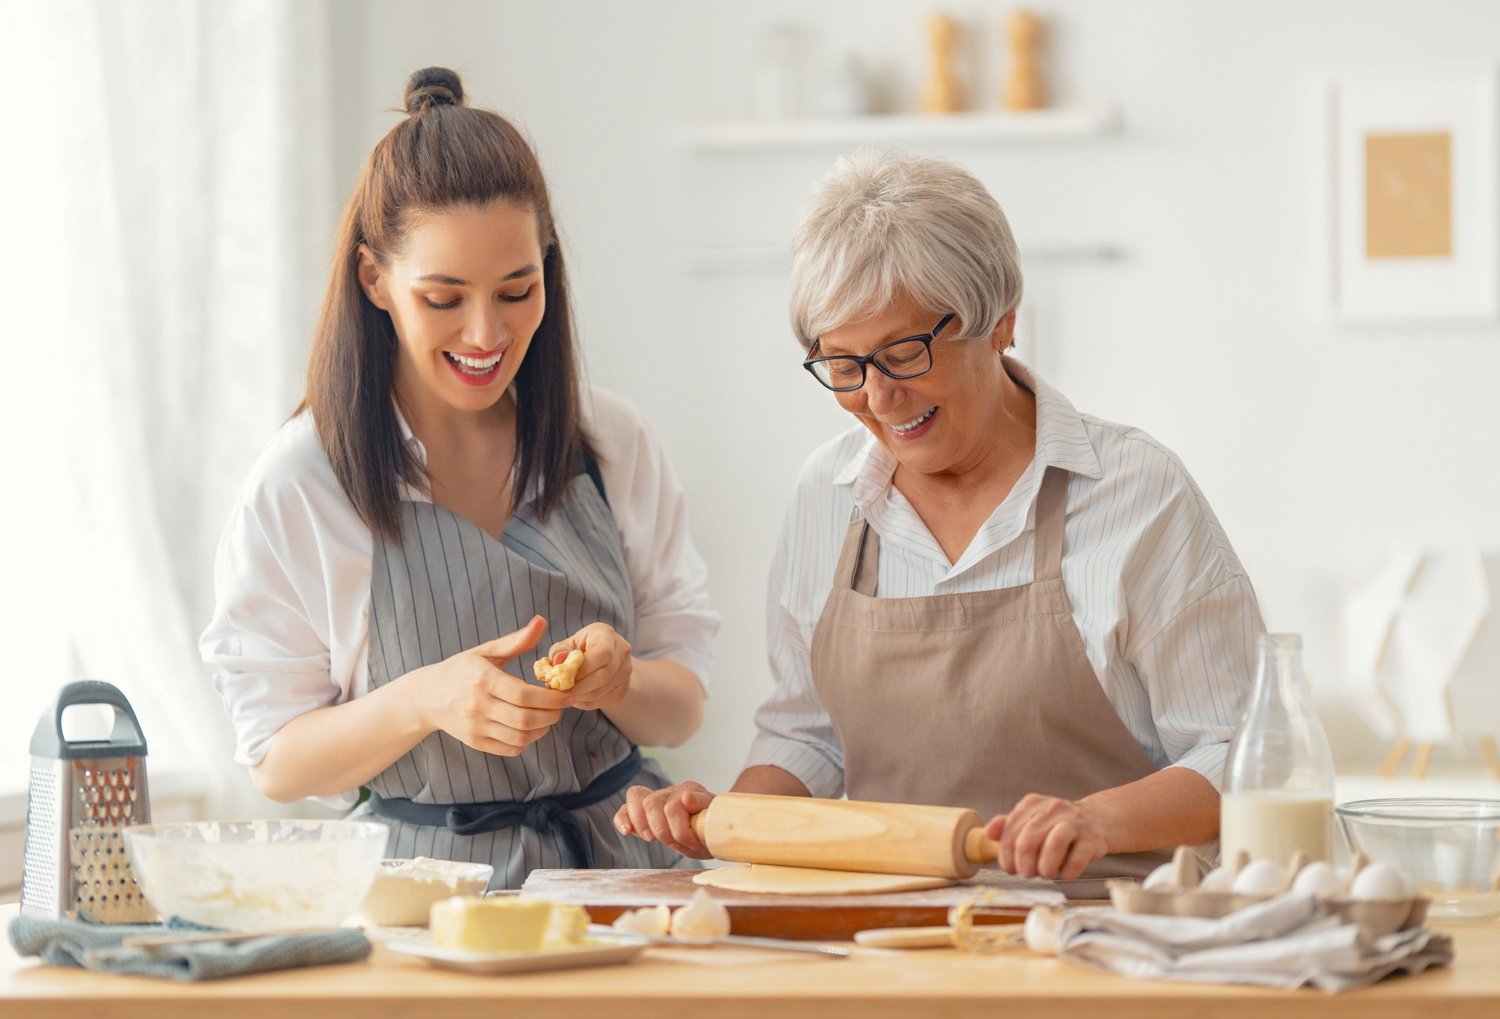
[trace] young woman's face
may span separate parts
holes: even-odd
[[[399,341],[395,378],[396,391],[405,399],[428,407],[436,402],[461,411],[482,411],[494,405],[515,377],[545,310],[541,249],[534,211],[508,202],[496,201],[484,207],[461,206],[415,215],[408,228],[404,250],[381,268],[367,248],[360,248],[359,280],[370,301],[390,315]]]

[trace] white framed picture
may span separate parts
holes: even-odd
[[[1327,96],[1330,257],[1329,308],[1335,320],[1372,323],[1489,322],[1500,316],[1500,226],[1496,213],[1500,179],[1497,169],[1497,72],[1493,68],[1349,74],[1330,79]]]

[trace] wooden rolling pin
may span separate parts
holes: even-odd
[[[995,861],[998,843],[983,836],[984,821],[975,810],[946,807],[725,792],[715,797],[707,809],[692,817],[692,828],[716,858],[731,861],[865,872],[934,876],[960,879],[972,876],[980,864]]]

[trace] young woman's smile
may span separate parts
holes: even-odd
[[[443,352],[450,366],[461,381],[466,385],[481,387],[489,384],[498,377],[508,347],[501,347],[494,351],[476,355],[450,351]]]

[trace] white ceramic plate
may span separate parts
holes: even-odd
[[[430,933],[423,931],[421,936],[387,942],[385,947],[392,951],[421,958],[438,967],[480,974],[522,973],[626,963],[647,947],[646,941],[621,938],[608,941],[590,941],[576,947],[500,953],[482,953],[435,947],[431,942]]]

